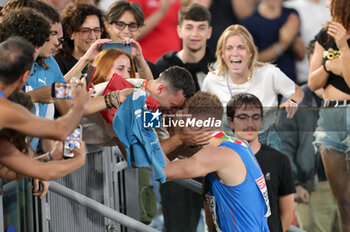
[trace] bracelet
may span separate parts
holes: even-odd
[[[120,107],[120,101],[118,96],[119,94],[119,90],[115,91],[114,91],[110,93],[110,102],[113,107],[117,109]]]
[[[299,104],[293,99],[288,99],[288,102],[294,103],[295,104]]]
[[[273,49],[275,53],[276,53],[278,57],[282,55],[283,53],[283,51],[278,44],[279,43],[274,43],[273,45]]]
[[[106,105],[108,109],[111,109],[112,107],[111,103],[110,105],[110,101],[109,97],[110,93],[108,93],[104,95],[104,100]]]
[[[117,93],[117,97],[120,104],[121,104],[120,99],[120,91],[118,89]]]
[[[322,63],[323,68],[325,72],[327,72],[329,75],[331,72],[327,70],[326,65],[326,63],[327,59],[324,59]]]
[[[48,161],[52,161],[53,160],[50,154],[50,152],[46,152],[48,153],[45,153],[46,160]]]

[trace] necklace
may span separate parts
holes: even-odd
[[[226,84],[232,98],[233,96],[233,95],[229,82],[229,77],[230,79],[229,74],[227,71],[226,76]],[[249,80],[247,81],[248,83],[251,78],[251,75],[250,77],[249,75],[247,79]],[[248,92],[249,88],[248,89],[244,92]],[[239,88],[239,84],[235,84],[238,86]],[[243,84],[245,84],[244,82]]]
[[[37,70],[37,62],[34,62],[34,69],[33,73],[30,74],[30,76],[36,75],[35,74]]]

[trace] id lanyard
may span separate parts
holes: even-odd
[[[227,87],[230,93],[232,99],[233,95],[232,91],[230,87],[228,77],[229,79],[229,75],[227,72],[226,77],[226,81]]]

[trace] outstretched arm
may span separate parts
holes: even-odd
[[[64,79],[67,81],[65,82],[69,82],[74,76],[79,77],[81,76],[81,72],[87,64],[91,63],[95,58],[101,50],[102,43],[103,44],[108,42],[112,42],[111,41],[110,39],[98,39],[92,44],[88,50],[69,71],[65,74]]]
[[[189,158],[175,161],[171,162],[165,157],[167,161],[167,166],[163,169],[167,177],[167,180],[171,180],[193,178],[203,176],[209,173],[217,171],[224,167],[227,163],[225,153],[228,148],[220,147],[209,146],[204,148]]]
[[[59,178],[64,176],[70,172],[77,169],[82,166],[85,162],[85,146],[83,142],[82,142],[80,150],[74,149],[73,152],[75,157],[70,159],[57,161],[52,161],[45,163],[39,161],[23,154],[15,147],[9,142],[5,140],[0,140],[0,147],[2,148],[0,154],[0,163],[2,164],[11,170],[21,175],[39,179],[44,180],[50,180]]]
[[[86,106],[89,101],[89,96],[85,89],[85,82],[82,86],[78,86],[72,85],[73,106],[67,114],[55,120],[50,120],[34,116],[32,113],[22,106],[11,102],[4,98],[0,98],[0,126],[10,128],[31,136],[38,137],[42,137],[61,140],[64,141],[67,137],[79,123],[85,111]]]

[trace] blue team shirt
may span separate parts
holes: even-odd
[[[54,58],[50,56],[50,57],[44,59],[45,62],[50,68],[46,70],[36,62],[34,64],[31,70],[31,75],[27,81],[25,85],[25,91],[28,92],[44,86],[50,85],[55,82],[66,82],[61,72],[57,63]],[[36,116],[45,117],[47,116],[48,104],[34,103],[33,112]],[[36,149],[40,138],[34,138],[31,144],[35,151]]]
[[[147,111],[146,98],[146,93],[144,90],[136,89],[133,94],[126,99],[117,111],[113,120],[113,128],[120,141],[122,142],[125,148],[129,167],[131,167],[134,161],[137,167],[146,167],[152,165],[154,179],[164,183],[166,179],[166,176],[163,170],[165,168],[166,164],[165,158],[157,137],[155,131],[151,128],[144,127],[143,122],[143,116],[145,111]]]
[[[246,166],[247,174],[245,181],[236,186],[228,186],[222,183],[211,174],[208,175],[210,183],[210,194],[206,196],[210,208],[215,222],[217,231],[228,232],[258,232],[265,232],[269,231],[266,217],[270,215],[266,184],[263,175],[254,155],[249,147],[244,147],[243,145],[229,141],[224,141],[219,146],[227,147],[237,152]]]

